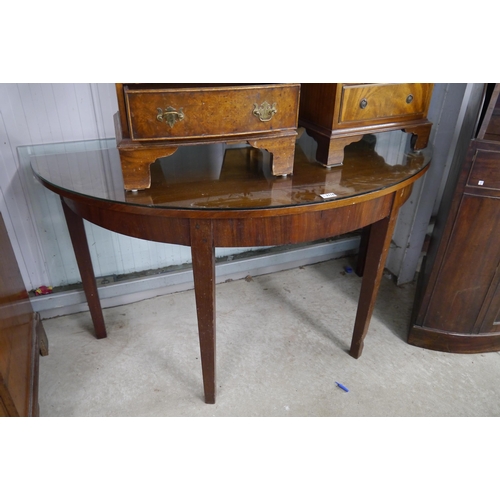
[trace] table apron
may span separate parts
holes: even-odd
[[[381,197],[369,199],[365,202],[339,207],[334,207],[319,211],[303,212],[295,214],[280,215],[273,217],[238,218],[237,212],[233,218],[212,219],[214,236],[213,242],[216,247],[244,247],[281,245],[308,242],[344,234],[362,228],[389,216],[392,209],[395,193],[391,192]],[[64,203],[74,212],[90,222],[117,233],[150,241],[191,246],[191,218],[162,216],[163,208],[158,215],[152,215],[150,210],[145,214],[120,211],[118,204],[110,204],[109,208],[101,204],[99,207],[83,202],[64,198]]]
[[[264,246],[280,245],[310,242],[321,239],[345,234],[371,224],[388,216],[391,210],[394,193],[385,196],[367,201],[363,203],[320,211],[310,212],[258,219],[240,219],[236,218],[214,221],[215,247]]]

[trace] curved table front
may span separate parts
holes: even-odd
[[[425,173],[430,163],[430,151],[411,152],[404,133],[396,132],[369,136],[345,149],[344,165],[328,170],[315,161],[316,143],[304,132],[297,143],[293,175],[277,178],[272,175],[270,156],[267,152],[245,147],[227,147],[221,144],[180,148],[174,155],[156,161],[151,168],[152,184],[150,189],[134,192],[124,191],[119,156],[113,140],[95,141],[29,147],[32,170],[39,181],[50,190],[60,195],[97,338],[107,336],[83,223],[83,219],[115,232],[152,241],[191,246],[191,250],[205,397],[205,403],[215,403],[215,247],[243,247],[266,246],[311,242],[365,228],[361,256],[363,276],[350,353],[355,359],[361,355],[399,209],[410,195],[413,183]]]

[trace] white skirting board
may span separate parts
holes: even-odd
[[[283,250],[278,250],[263,254],[223,261],[216,263],[216,279],[217,283],[244,278],[249,275],[256,276],[308,265],[357,253],[359,246],[360,237],[356,235],[328,242]],[[99,296],[103,308],[112,307],[131,303],[161,295],[193,289],[192,269],[188,268],[126,281],[117,282],[99,286]],[[79,289],[35,297],[31,299],[34,311],[40,313],[41,318],[45,319],[89,310],[83,290]]]

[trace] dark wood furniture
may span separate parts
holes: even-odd
[[[294,175],[277,179],[273,174],[269,153],[252,148],[228,149],[222,144],[180,148],[177,154],[157,161],[151,167],[152,182],[150,189],[133,193],[124,190],[118,151],[111,141],[54,146],[54,154],[37,154],[37,148],[30,147],[32,169],[41,183],[61,198],[97,337],[105,338],[106,332],[82,219],[116,232],[153,241],[191,246],[205,397],[207,403],[215,403],[215,247],[246,247],[280,245],[314,241],[350,232],[367,226],[371,227],[366,253],[363,277],[350,354],[357,359],[361,355],[399,208],[409,198],[413,183],[425,173],[430,163],[430,151],[402,153],[402,148],[386,150],[378,145],[376,135],[347,147],[344,166],[334,171],[325,169],[315,161],[315,141],[303,133],[295,149]],[[401,141],[408,137],[398,132]],[[393,158],[386,162],[384,155]]]
[[[486,93],[482,123],[475,138],[471,140],[458,176],[451,175],[439,212],[437,221],[419,282],[412,323],[408,338],[410,344],[441,351],[461,353],[474,353],[500,350],[500,98],[500,83]]]
[[[219,84],[130,84],[116,84],[119,111],[115,117],[115,127],[117,143],[121,158],[125,190],[145,189],[150,187],[150,165],[158,158],[171,155],[181,146],[204,143],[223,142],[228,143],[245,141],[253,147],[265,149],[272,153],[272,171],[274,175],[287,175],[292,173],[297,124],[300,84],[241,85]]]
[[[417,150],[426,148],[432,125],[427,119],[427,115],[434,84],[424,83],[401,83],[397,84],[367,83],[302,83],[301,88],[299,122],[318,143],[317,160],[324,165],[329,167],[342,164],[345,146],[359,140],[366,134],[400,129],[412,134],[412,145]]]
[[[0,416],[39,416],[38,392],[39,353],[48,354],[48,345],[43,326],[38,315],[34,313],[25,288],[3,219],[0,213]]]

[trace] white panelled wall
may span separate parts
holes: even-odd
[[[34,221],[30,182],[34,182],[20,166],[17,151],[17,146],[24,145],[83,140],[99,137],[99,133],[110,133],[103,128],[102,121],[98,126],[93,93],[99,88],[88,84],[1,84],[0,89],[0,186],[1,192],[0,209],[4,217],[26,286],[28,290],[51,282],[43,251],[43,236]],[[103,86],[102,95],[108,93],[108,101],[111,96],[108,86]]]
[[[64,226],[59,200],[36,183],[30,174],[29,166],[20,165],[17,146],[60,142],[77,141],[113,136],[112,116],[117,107],[114,86],[110,84],[31,84],[0,84],[0,182],[1,196],[0,205],[27,289],[31,290],[41,285],[61,285],[80,280],[72,252],[67,243],[67,233],[59,231]]]
[[[0,206],[27,289],[32,290],[42,285],[61,286],[79,282],[80,278],[58,197],[38,184],[31,174],[30,167],[19,159],[17,148],[21,146],[114,137],[113,115],[118,110],[114,83],[91,84],[87,83],[41,84],[27,83],[23,84],[0,84]],[[116,234],[86,222],[86,228],[96,276],[117,275],[190,263],[190,248],[144,241]],[[446,140],[434,145],[441,153],[440,157],[447,158],[452,136],[456,127],[455,118],[462,103],[465,84],[436,84],[430,112],[438,118],[433,129],[433,138],[446,136]],[[416,208],[434,206],[436,194],[444,164],[433,164],[435,188],[432,193],[418,187],[416,195],[418,203],[409,203],[403,215],[404,221],[398,224],[395,250],[409,242],[416,248],[415,253],[419,253],[428,221],[420,221],[417,238],[413,232]],[[415,257],[410,261],[410,270],[404,268],[406,255],[393,250],[388,261],[395,275],[403,272],[412,279],[416,268]],[[249,249],[217,249],[217,256],[231,255]],[[446,134],[440,133],[440,123],[443,116],[452,116],[446,123]],[[430,218],[430,210],[425,208],[425,217]]]

